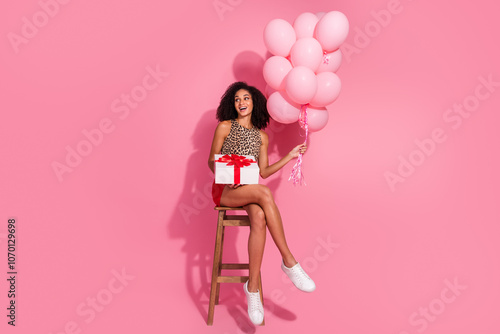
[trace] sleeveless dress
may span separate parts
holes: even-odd
[[[232,119],[230,131],[223,143],[220,154],[253,155],[258,160],[262,142],[259,129],[254,126],[252,129],[248,129],[239,124],[239,123],[236,119]],[[215,205],[220,207],[220,200],[225,184],[215,184],[215,179],[212,186],[212,194]]]

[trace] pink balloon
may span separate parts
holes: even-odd
[[[285,124],[289,124],[297,121],[300,111],[300,106],[296,104],[288,98],[284,92],[276,91],[270,95],[267,101],[267,108],[269,113],[274,120],[281,123]]]
[[[332,103],[336,100],[340,93],[341,87],[341,82],[339,77],[335,73],[329,72],[324,72],[317,74],[317,89],[316,93],[310,102],[311,105],[317,107],[324,107]]]
[[[322,48],[320,44],[315,38],[311,37],[306,37],[300,39],[295,42],[291,50],[290,54],[292,63],[294,67],[301,66],[305,66],[309,68],[313,71],[316,71],[323,59],[323,52]]]
[[[315,14],[320,21],[321,19],[326,13],[327,12],[325,12],[319,12]]]
[[[342,54],[340,49],[330,53],[325,54],[321,63],[316,71],[316,73],[327,72],[336,72],[339,68],[341,64],[342,60]]]
[[[290,23],[282,19],[274,19],[269,22],[266,26],[264,30],[264,42],[267,48],[273,55],[285,57],[289,55],[291,48],[296,40],[296,35],[294,30]]]
[[[265,88],[265,94],[266,98],[269,98],[272,93],[273,93],[277,91],[275,89],[271,87],[267,84]]]
[[[309,106],[307,108],[307,122],[309,131],[313,132],[318,131],[324,128],[328,122],[329,118],[329,114],[326,108],[317,108]],[[304,128],[304,124],[302,119],[298,121],[302,128]]]
[[[292,68],[292,64],[286,58],[279,56],[272,56],[264,62],[263,72],[264,78],[268,85],[277,90],[283,90],[285,85],[284,83],[284,79],[288,73]]]
[[[331,11],[326,14],[321,18],[316,26],[315,31],[315,37],[320,43],[322,47],[325,51],[330,52],[338,49],[345,40],[348,34],[349,29],[349,25],[347,17],[342,13],[338,11]]]
[[[293,24],[293,27],[296,33],[297,39],[308,37],[313,37],[315,27],[319,19],[316,15],[308,12],[306,12],[299,15],[295,20]]]
[[[286,90],[289,97],[295,102],[299,104],[306,104],[313,98],[316,93],[317,87],[317,81],[315,73],[309,68],[304,66],[299,66],[292,69],[288,74],[285,80]]]

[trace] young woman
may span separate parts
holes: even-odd
[[[258,290],[258,280],[265,244],[267,227],[282,257],[281,267],[298,289],[308,292],[315,290],[315,283],[304,271],[294,257],[288,247],[285,237],[281,216],[269,188],[262,184],[242,185],[236,184],[230,185],[214,184],[212,190],[214,201],[217,206],[242,207],[246,210],[249,216],[251,225],[248,243],[249,263],[249,279],[244,285],[244,290],[247,297],[249,318],[256,325],[263,323],[264,313]],[[298,145],[285,156],[274,164],[268,165],[268,135],[262,130],[268,125],[270,117],[266,107],[266,98],[259,90],[242,82],[235,82],[229,86],[222,97],[217,112],[217,118],[220,122],[215,131],[208,162],[210,168],[214,173],[214,154],[225,154],[252,155],[257,159],[260,170],[260,177],[266,178],[275,173],[290,161],[306,151],[305,144]]]

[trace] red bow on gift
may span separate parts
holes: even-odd
[[[219,162],[226,163],[227,166],[234,166],[234,184],[239,184],[240,182],[240,171],[241,167],[243,167],[251,165],[251,163],[255,163],[258,162],[248,158],[246,158],[246,157],[234,154],[228,155],[226,154],[214,162]]]

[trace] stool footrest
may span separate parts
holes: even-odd
[[[250,221],[248,216],[234,215],[227,215],[225,219],[223,221],[223,226],[250,226]]]
[[[221,276],[217,277],[217,283],[245,283],[249,278],[249,276]]]
[[[221,269],[223,270],[227,269],[231,270],[248,269],[249,269],[249,264],[240,264],[232,263],[228,263],[226,264],[221,264]]]

